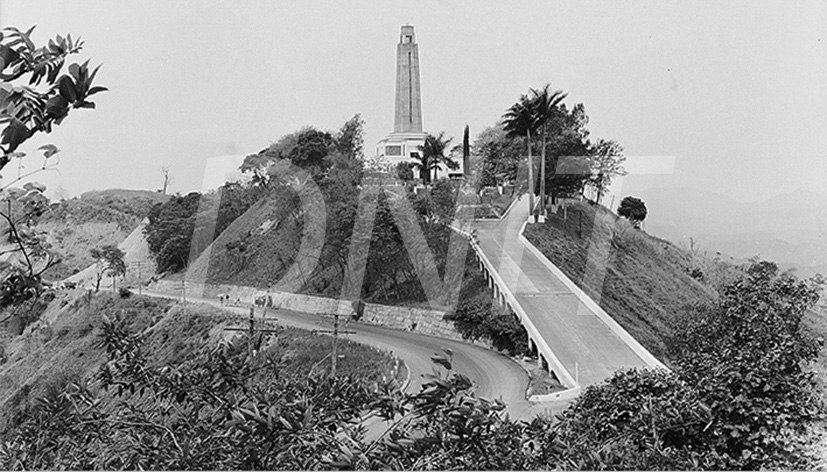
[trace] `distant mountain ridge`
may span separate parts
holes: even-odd
[[[740,260],[755,256],[774,261],[784,268],[796,268],[801,276],[812,275],[827,265],[827,197],[811,191],[800,189],[757,202],[739,201],[720,194],[684,188],[669,189],[654,189],[640,194],[649,209],[646,225],[646,231],[687,247],[691,237],[700,248],[713,254],[717,251]]]

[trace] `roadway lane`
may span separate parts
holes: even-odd
[[[407,392],[417,392],[422,382],[422,375],[440,368],[429,359],[435,354],[441,353],[443,348],[452,349],[454,370],[472,379],[479,396],[492,399],[499,398],[507,404],[506,412],[512,417],[529,421],[540,413],[560,411],[565,407],[566,403],[542,404],[528,402],[525,397],[528,380],[527,374],[521,366],[505,355],[472,344],[360,323],[350,323],[348,329],[355,330],[355,334],[348,335],[347,339],[391,352],[405,362],[410,374],[410,383],[407,388]],[[309,330],[320,329],[329,329],[330,320],[317,315],[286,310],[267,309],[269,319],[274,319],[281,324]],[[188,302],[204,303],[242,315],[249,315],[249,306],[236,307],[220,305],[217,299],[188,298]],[[152,296],[177,299],[177,295],[145,290],[142,293]],[[257,316],[261,316],[263,309],[256,307]]]
[[[474,223],[479,247],[539,332],[551,350],[578,385],[585,386],[599,384],[619,369],[629,367],[648,367],[647,363],[602,320],[576,297],[574,293],[554,275],[542,261],[525,247],[518,237],[522,224],[529,216],[525,194],[501,221],[479,221]]]

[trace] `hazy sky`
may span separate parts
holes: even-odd
[[[160,166],[171,168],[173,192],[200,188],[208,159],[223,155],[255,153],[284,134],[308,124],[333,131],[357,112],[366,120],[366,152],[373,153],[376,141],[392,130],[396,42],[401,24],[414,24],[420,49],[424,126],[429,132],[444,130],[458,141],[467,122],[473,135],[496,121],[521,93],[548,82],[568,93],[567,104],[585,103],[593,137],[618,140],[629,155],[675,156],[674,174],[628,178],[625,190],[643,191],[648,187],[691,187],[754,200],[801,188],[824,192],[827,181],[827,4],[823,2],[500,2],[376,2],[62,1],[0,1],[0,22],[24,28],[37,24],[34,39],[40,45],[58,33],[84,37],[86,45],[80,58],[103,64],[97,81],[111,90],[96,97],[97,110],[76,110],[51,134],[28,142],[23,150],[31,153],[42,143],[53,142],[62,149],[61,173],[38,177],[53,189],[59,184],[72,193],[115,187],[155,189],[161,186]]]

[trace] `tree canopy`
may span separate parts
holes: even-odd
[[[643,201],[635,197],[627,196],[622,199],[617,210],[618,215],[627,218],[636,228],[647,217],[647,209]]]
[[[113,244],[100,247],[92,248],[90,251],[92,258],[96,260],[96,265],[98,269],[96,276],[96,291],[99,291],[101,279],[106,272],[114,279],[118,276],[122,276],[126,274],[125,252]],[[113,291],[115,286],[113,282]]]

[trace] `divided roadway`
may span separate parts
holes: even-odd
[[[504,289],[511,293],[539,334],[575,383],[569,387],[583,387],[600,383],[619,369],[635,367],[659,367],[658,362],[618,326],[610,327],[594,309],[588,307],[548,266],[548,262],[541,259],[520,241],[520,231],[528,216],[527,198],[524,194],[501,220],[487,221],[475,221],[472,226],[476,231],[477,246],[488,260],[504,285]],[[546,359],[553,369],[557,370],[550,359]],[[629,339],[621,338],[625,334]]]

